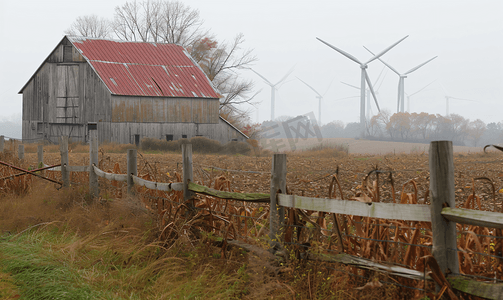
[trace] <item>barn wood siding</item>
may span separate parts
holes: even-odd
[[[147,137],[165,140],[167,135],[173,135],[173,139],[177,140],[182,138],[182,135],[186,135],[189,139],[193,137],[200,136],[216,140],[223,144],[236,139],[239,141],[246,141],[245,137],[221,119],[220,118],[217,124],[176,123],[158,123],[114,122],[111,123],[112,141],[122,144],[134,142],[134,135],[140,135],[140,140]]]
[[[76,49],[67,47],[65,56],[65,46],[61,43],[41,66],[23,89],[23,123],[22,138],[28,142],[33,142],[46,137],[57,144],[59,136],[64,135],[71,137],[75,141],[87,141],[87,122],[99,122],[98,136],[100,142],[109,141],[111,136],[110,124],[111,118],[110,92]]]
[[[198,98],[194,99],[186,98],[143,97],[112,96],[112,122],[121,122],[154,123],[159,122],[166,123],[218,123],[218,109],[219,103],[218,99],[204,99]]]
[[[65,37],[39,68],[23,89],[23,139],[29,142],[46,137],[57,144],[60,135],[70,136],[74,141],[87,141],[87,123],[98,122],[98,137],[100,142],[109,141],[124,143],[132,143],[135,135],[164,139],[168,133],[176,140],[185,135],[190,138],[200,135],[226,143],[233,139],[244,140],[245,138],[234,129],[219,118],[219,100],[215,98],[182,98],[113,96],[95,71]]]

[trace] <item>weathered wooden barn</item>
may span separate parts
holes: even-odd
[[[219,95],[201,69],[184,48],[175,44],[128,42],[100,39],[65,36],[21,90],[23,97],[23,120],[22,139],[27,142],[45,140],[57,143],[59,136],[68,136],[73,141],[87,141],[88,133],[87,123],[97,122],[99,142],[137,143],[144,137],[172,140],[202,136],[225,143],[234,140],[242,141],[248,138],[243,133],[219,116]]]

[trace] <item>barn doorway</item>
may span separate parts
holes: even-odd
[[[140,142],[140,136],[139,134],[135,134],[134,137],[134,144],[137,146],[139,146]]]

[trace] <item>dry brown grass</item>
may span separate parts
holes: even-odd
[[[81,234],[95,233],[110,223],[116,223],[118,227],[131,226],[145,229],[144,224],[151,217],[146,210],[132,200],[127,198],[93,203],[87,198],[87,192],[85,186],[74,186],[66,189],[56,190],[57,185],[37,179],[32,182],[31,191],[25,195],[5,194],[0,197],[0,229],[4,232],[14,233],[38,224],[56,221],[66,224]]]
[[[288,171],[287,180],[289,191],[296,194],[323,197],[328,196],[331,175],[339,168],[339,178],[344,198],[347,199],[369,191],[363,182],[370,171],[374,169],[393,171],[394,188],[385,176],[381,177],[379,188],[382,202],[405,201],[426,202],[425,193],[428,188],[428,157],[426,153],[377,155],[373,156],[351,155],[328,148],[324,148],[288,155]],[[53,184],[43,184],[37,178],[27,196],[20,197],[7,193],[0,201],[0,229],[15,232],[43,222],[58,221],[65,222],[84,234],[101,232],[110,228],[134,227],[144,231],[150,229],[141,226],[142,217],[151,217],[141,206],[129,204],[138,202],[131,198],[111,201],[117,188],[111,187],[102,190],[102,201],[91,205],[85,198],[85,188],[77,185],[65,191],[56,191]],[[355,272],[348,267],[338,266],[336,271],[322,264],[291,259],[286,267],[264,271],[264,265],[249,257],[236,260],[246,265],[249,289],[240,297],[252,299],[273,297],[289,299],[293,296],[301,299],[326,298],[359,298],[372,299],[401,297],[395,285],[372,285],[373,280],[394,281],[371,273],[365,273],[365,279],[359,279],[344,272]],[[201,183],[211,185],[221,176],[228,181],[230,190],[250,192],[269,192],[271,158],[255,156],[205,155],[195,153],[193,157],[194,165],[194,178]],[[474,194],[473,178],[484,176],[492,179],[498,191],[503,185],[502,156],[497,153],[462,153],[454,155],[455,169],[456,199],[459,206],[463,205],[468,197]],[[175,175],[181,173],[181,155],[176,153],[160,154],[143,154],[138,157],[139,174],[158,181],[179,181]],[[168,244],[184,253],[209,253],[216,256],[220,250],[214,247],[213,242],[200,236],[181,234],[187,227],[182,224],[176,226],[176,238]],[[488,185],[477,183],[476,195],[480,200],[482,209],[501,211],[501,194],[493,195]],[[106,171],[114,170],[116,165],[125,170],[125,153],[111,153],[105,145],[100,152],[100,168]],[[236,272],[240,266],[221,269],[214,261],[205,260],[201,265],[194,269],[202,277],[211,277],[212,271]],[[71,151],[70,162],[74,165],[85,164],[88,154]],[[466,235],[461,238],[467,246],[477,246],[477,241]],[[418,197],[409,184],[402,194],[402,189],[411,179],[417,187]],[[176,266],[183,277],[188,261]],[[60,153],[50,153],[46,159],[56,162]],[[261,172],[252,174],[236,172],[240,170]],[[26,164],[37,155],[27,155]],[[371,189],[375,188],[371,179],[366,182]],[[484,234],[488,233],[470,228],[466,230]],[[159,265],[172,264],[167,260]],[[466,264],[462,266],[466,271],[470,266]],[[233,253],[237,257],[242,253],[238,251]],[[152,238],[160,236],[158,231]],[[479,251],[490,251],[486,247]],[[466,257],[464,261],[469,261],[470,257]],[[211,166],[226,170],[215,169]]]

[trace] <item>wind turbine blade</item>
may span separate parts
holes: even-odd
[[[437,80],[435,80],[431,82],[419,90],[415,92],[413,94],[407,95],[410,97],[420,92],[430,85],[436,81]]]
[[[263,76],[254,70],[250,68],[249,68],[251,71],[255,73],[265,81],[266,81],[267,84],[271,86],[275,86]]]
[[[257,96],[258,94],[262,92],[262,89],[260,89],[260,90],[256,92],[250,97],[245,101],[248,102],[253,106],[256,107],[253,103],[249,102],[251,100]]]
[[[374,86],[377,84],[382,75],[382,74],[384,71],[386,67],[384,65],[383,69],[382,69],[374,83]]]
[[[354,88],[359,90],[362,88],[346,83],[341,81],[341,83]]]
[[[426,64],[434,59],[438,57],[439,56],[436,56],[431,59],[413,68],[405,73],[404,75],[406,75],[413,72]]]
[[[386,72],[384,74],[383,78],[380,83],[376,90],[376,92],[378,92],[383,83],[385,78],[387,74],[387,69]]]
[[[346,52],[324,41],[319,38],[317,38],[318,40],[335,50],[348,58],[353,61],[361,65],[362,64],[357,58]]]
[[[372,95],[374,99],[379,112],[380,112],[380,108],[374,90],[372,86],[372,84],[368,75],[366,71],[366,70],[364,71],[366,80]]]
[[[294,67],[292,67],[283,77],[282,79],[275,84],[273,85],[275,86],[279,84],[283,81],[294,71]]]
[[[350,97],[345,97],[337,99],[334,101],[344,100],[354,98],[360,98],[360,96],[348,96]]]
[[[408,35],[393,44],[373,57],[373,58],[366,62],[365,65],[366,65],[374,60],[379,58],[380,57],[390,50],[402,41],[408,37]]]
[[[285,84],[294,80],[293,78],[292,80],[290,80],[283,82],[278,82],[273,88],[277,90],[278,90]]]
[[[444,93],[447,97],[447,92],[445,88],[442,83],[439,83],[441,87],[444,92]]]
[[[453,97],[449,97],[450,99],[461,100],[465,101],[478,102],[478,101],[468,99],[460,98]]]
[[[327,93],[334,81],[336,77],[334,77],[331,82],[327,88],[325,92],[324,92],[322,97]]]
[[[379,60],[380,61],[386,66],[398,75],[400,76],[401,74],[395,69],[384,61],[382,59],[378,58]],[[363,46],[365,49],[373,55],[376,55],[373,52],[364,46]]]
[[[322,97],[322,95],[315,90],[315,89],[305,82],[298,77],[295,77],[302,82],[307,86],[319,96]]]

